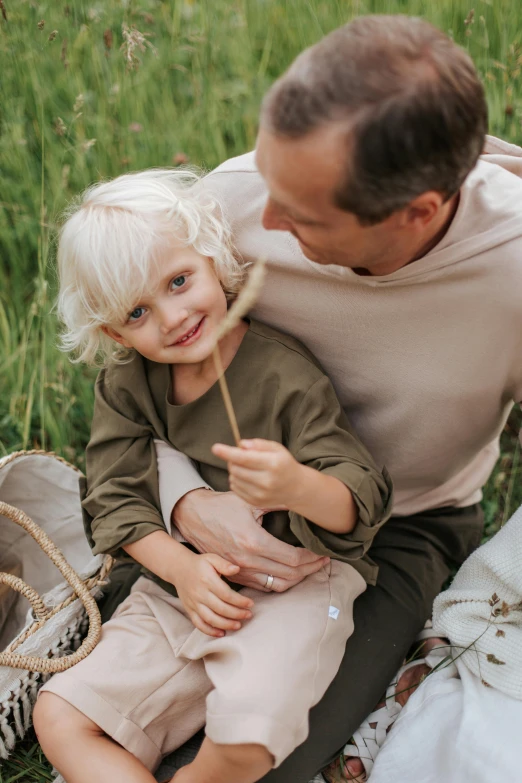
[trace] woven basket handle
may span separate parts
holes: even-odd
[[[8,573],[0,572],[0,584],[6,584],[14,590],[22,594],[31,604],[35,615],[38,620],[44,620],[48,613],[48,612],[41,598],[36,591],[21,579]]]
[[[96,646],[101,634],[101,618],[96,602],[79,576],[67,562],[64,556],[44,531],[22,511],[1,501],[0,503],[0,514],[11,520],[28,532],[54,564],[82,602],[89,618],[89,632],[81,645],[73,654],[60,658],[42,658],[5,651],[0,654],[0,666],[6,666],[44,673],[54,673],[68,669],[87,656]],[[46,609],[41,599],[33,589],[20,579],[8,574],[0,573],[0,583],[8,584],[29,599],[33,607],[38,623],[43,625],[50,611]]]

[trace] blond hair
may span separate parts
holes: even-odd
[[[200,254],[211,259],[217,276],[228,298],[233,298],[240,288],[244,278],[244,267],[234,252],[230,229],[214,196],[207,190],[201,177],[193,171],[185,169],[150,169],[140,172],[127,174],[89,187],[66,211],[60,232],[57,257],[60,282],[57,310],[65,328],[61,340],[61,348],[76,355],[76,360],[92,364],[103,363],[110,359],[122,362],[129,354],[124,350],[102,332],[101,326],[124,322],[132,308],[149,289],[152,269],[157,265],[158,252],[174,241],[192,247]]]

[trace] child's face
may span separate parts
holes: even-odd
[[[209,259],[201,255],[191,247],[175,246],[162,252],[159,261],[157,274],[151,288],[151,292],[136,303],[124,324],[113,324],[103,328],[104,332],[127,348],[133,348],[146,358],[154,362],[173,364],[190,364],[202,362],[210,355],[215,343],[216,329],[227,313],[226,297]]]

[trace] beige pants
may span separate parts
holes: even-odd
[[[153,771],[165,755],[173,751],[206,724],[206,735],[217,744],[255,743],[265,746],[273,756],[276,767],[308,736],[308,710],[320,700],[341,664],[347,639],[353,632],[353,601],[366,588],[363,578],[349,565],[334,561],[285,593],[265,593],[245,588],[242,592],[254,600],[253,617],[240,630],[215,639],[194,628],[181,603],[149,579],[141,578],[110,621],[103,626],[102,639],[93,652],[70,670],[53,676],[42,690],[52,691],[74,706]]]

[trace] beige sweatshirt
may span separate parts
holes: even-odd
[[[410,514],[439,506],[466,506],[477,502],[499,454],[499,437],[513,403],[522,401],[522,149],[489,136],[485,154],[464,183],[458,210],[447,234],[428,255],[386,276],[359,276],[347,267],[316,265],[303,256],[295,239],[289,233],[264,231],[260,220],[267,192],[250,153],[225,162],[206,179],[220,197],[233,228],[237,248],[247,261],[262,256],[269,259],[269,275],[253,313],[254,317],[298,338],[315,354],[329,375],[349,420],[379,466],[386,465],[395,484],[394,514]],[[203,483],[185,456],[159,449],[160,491],[165,518],[179,497]]]

